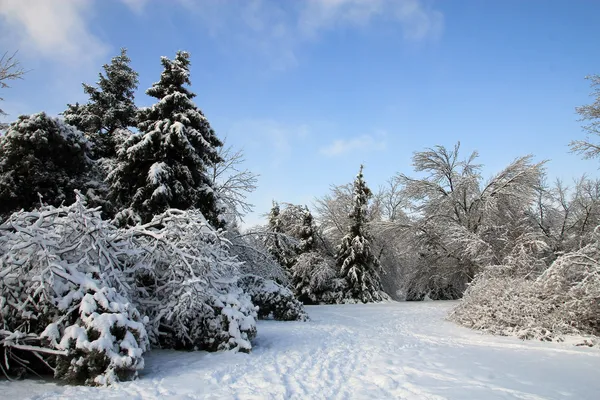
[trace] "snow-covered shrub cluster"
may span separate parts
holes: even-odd
[[[270,306],[276,318],[287,319],[303,318],[301,305],[288,290],[268,280],[253,286],[249,295],[238,284],[238,260],[228,253],[228,242],[209,225],[198,210],[168,210],[147,224],[119,230],[101,218],[100,212],[86,207],[84,198],[80,195],[74,205],[57,208],[46,206],[36,211],[14,213],[0,228],[0,307],[2,318],[1,340],[5,355],[3,369],[7,373],[19,366],[34,371],[53,371],[56,377],[71,382],[90,384],[106,384],[134,377],[143,366],[142,354],[151,343],[156,346],[214,351],[230,349],[249,351],[256,332],[257,308],[250,299],[255,295],[264,307]]]
[[[149,347],[146,330],[140,313],[127,297],[129,286],[122,273],[123,265],[120,256],[128,251],[116,239],[114,228],[100,218],[99,212],[86,208],[84,201],[80,196],[72,206],[55,208],[48,206],[33,212],[17,212],[0,226],[0,306],[2,322],[0,341],[2,345],[2,369],[6,374],[18,367],[33,371],[53,371],[56,377],[70,382],[90,384],[105,384],[134,377],[143,366],[142,353]]]
[[[252,301],[258,308],[258,317],[262,319],[272,318],[276,320],[288,321],[295,320],[307,320],[308,316],[304,310],[302,303],[296,299],[293,292],[272,280],[265,279],[255,275],[245,275],[238,280],[238,284],[244,291],[250,295]]]
[[[127,232],[143,251],[139,252],[130,268],[135,278],[134,298],[140,309],[150,319],[148,329],[153,344],[163,347],[174,348],[215,350],[236,349],[247,351],[251,349],[250,341],[256,334],[256,310],[249,297],[238,288],[236,283],[239,261],[229,254],[227,240],[208,224],[200,211],[194,209],[185,211],[171,209],[155,217],[149,224],[132,226]]]
[[[469,327],[502,335],[516,335],[522,338],[536,338],[542,340],[561,340],[563,335],[570,334],[600,336],[600,248],[599,244],[600,232],[597,227],[595,241],[579,250],[567,253],[559,257],[545,271],[524,274],[515,269],[515,264],[510,265],[490,267],[477,276],[465,293],[463,300],[453,311],[450,316],[452,320]]]

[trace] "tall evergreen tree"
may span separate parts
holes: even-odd
[[[122,139],[122,131],[117,134],[117,130],[122,130],[136,125],[136,115],[137,109],[134,103],[134,94],[138,84],[138,74],[130,66],[130,59],[127,55],[126,49],[122,48],[119,56],[112,58],[111,63],[103,65],[104,73],[99,73],[99,79],[96,87],[83,83],[84,92],[89,95],[89,103],[82,105],[77,103],[73,105],[69,104],[67,109],[63,114],[65,122],[76,127],[87,135],[94,145],[94,156],[116,158],[116,146]]]
[[[140,134],[132,135],[119,150],[115,169],[108,175],[108,180],[111,185],[111,196],[117,203],[138,215],[142,221],[149,221],[152,217],[170,208],[187,209],[197,207],[214,227],[221,227],[223,223],[219,215],[221,211],[217,205],[218,201],[207,174],[207,168],[222,160],[218,154],[218,149],[222,144],[201,111],[191,99],[196,96],[183,85],[190,85],[189,71],[190,63],[188,52],[179,51],[173,61],[163,56],[161,62],[164,68],[159,81],[146,91],[148,95],[158,99],[157,103],[138,112],[138,127]]]
[[[336,259],[340,274],[346,281],[347,285],[346,297],[364,302],[381,301],[383,297],[381,292],[382,288],[378,272],[380,267],[377,257],[372,253],[369,235],[367,229],[367,205],[372,194],[363,178],[363,166],[361,165],[359,173],[354,182],[354,194],[352,211],[349,216],[351,221],[349,231],[343,238],[338,248]]]
[[[309,209],[305,205],[302,215],[302,225],[300,233],[300,242],[298,247],[299,253],[305,253],[309,252],[313,250],[315,246],[314,229],[314,219]]]

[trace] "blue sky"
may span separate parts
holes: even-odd
[[[246,153],[246,167],[260,174],[258,190],[249,197],[257,211],[247,218],[247,224],[259,222],[273,200],[305,204],[326,193],[329,185],[350,182],[363,162],[366,180],[374,189],[398,172],[411,173],[411,153],[439,144],[449,146],[460,140],[464,154],[477,149],[487,178],[521,155],[534,154],[536,160],[551,159],[547,166],[549,177],[569,180],[583,174],[598,176],[598,161],[588,161],[568,152],[569,141],[584,138],[574,107],[592,102],[586,75],[600,73],[598,1],[507,0],[499,1],[473,0],[278,0],[0,0],[0,51],[19,51],[19,58],[29,73],[2,93],[2,108],[9,113],[8,121],[21,114],[43,111],[56,115],[69,103],[86,101],[80,82],[94,83],[103,64],[127,46],[133,67],[141,74],[137,102],[142,106],[153,103],[143,92],[160,77],[160,55],[172,57],[179,48],[192,53],[192,90],[197,94],[196,101],[220,137]]]

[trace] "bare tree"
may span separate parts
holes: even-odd
[[[16,56],[18,52],[14,52],[11,56],[7,51],[0,58],[0,89],[5,89],[10,87],[7,82],[11,80],[22,79],[22,77],[26,72],[22,67]],[[0,115],[6,115],[6,113],[0,108]],[[1,96],[0,100],[4,100]]]
[[[570,188],[558,179],[553,186],[549,186],[543,181],[538,189],[537,199],[529,214],[534,226],[542,233],[555,258],[567,252],[576,251],[590,243],[593,239],[593,232],[596,226],[600,225],[600,179],[591,179],[584,176],[576,180]]]
[[[591,135],[600,136],[600,75],[592,75],[585,78],[592,82],[590,85],[592,87],[593,91],[591,95],[594,99],[594,103],[576,108],[576,112],[580,115],[582,121],[591,121],[588,125],[582,127]],[[571,150],[582,155],[586,159],[596,158],[600,156],[600,143],[592,143],[590,136],[585,140],[577,140],[570,143]]]
[[[243,217],[248,213],[252,212],[254,205],[250,203],[246,200],[247,195],[257,188],[258,175],[247,169],[242,169],[241,166],[245,161],[244,155],[241,150],[234,151],[232,146],[223,146],[219,148],[218,154],[223,161],[213,165],[209,173],[210,179],[213,187],[218,194],[220,199],[225,205],[232,220],[238,220],[243,221]]]

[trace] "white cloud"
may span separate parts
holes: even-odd
[[[358,137],[347,139],[339,139],[334,141],[329,145],[320,149],[320,153],[327,156],[332,157],[338,156],[352,152],[359,151],[363,152],[368,151],[380,151],[385,150],[387,145],[386,143],[384,134],[379,134],[375,136],[371,135],[363,135]]]
[[[92,10],[93,2],[82,0],[62,0],[58,1],[38,0],[0,0],[0,19],[1,23],[0,33],[4,47],[9,47],[17,46],[23,53],[39,55],[69,64],[81,65],[105,55],[109,47],[89,31],[87,18]]]

